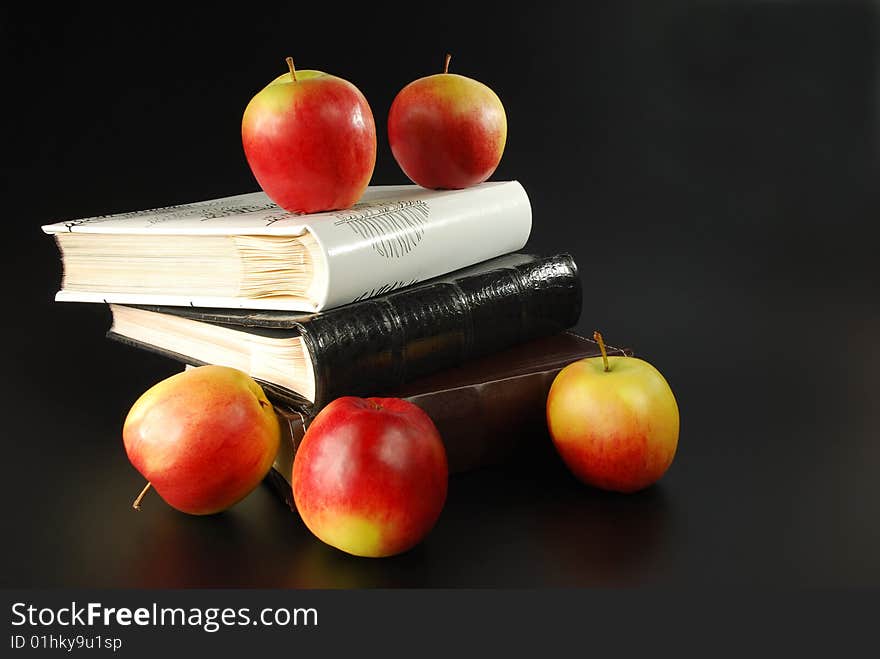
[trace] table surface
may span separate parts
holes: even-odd
[[[581,485],[565,470],[545,437],[534,437],[530,450],[505,464],[451,477],[447,504],[436,527],[422,544],[404,555],[380,560],[352,558],[317,541],[266,485],[224,514],[199,518],[177,513],[153,495],[136,514],[129,505],[144,482],[126,461],[119,432],[127,409],[145,388],[178,370],[177,364],[106,340],[109,314],[103,306],[52,303],[61,273],[55,246],[37,227],[57,219],[177,203],[256,189],[241,154],[238,130],[241,108],[291,48],[288,37],[263,37],[292,15],[267,16],[243,42],[234,17],[218,13],[203,32],[197,15],[181,9],[172,23],[147,15],[137,30],[88,9],[46,19],[24,8],[1,28],[22,67],[13,80],[30,104],[10,148],[22,155],[12,180],[6,262],[14,277],[4,316],[4,499],[3,586],[189,587],[193,586],[348,587],[643,586],[673,584],[880,585],[880,450],[877,397],[880,381],[877,239],[878,181],[878,11],[869,3],[660,3],[505,16],[491,44],[481,41],[481,24],[440,19],[426,28],[419,46],[376,42],[371,64],[356,47],[359,26],[379,30],[378,17],[356,15],[332,48],[308,33],[297,46],[312,65],[357,81],[373,106],[381,140],[374,183],[403,183],[384,140],[384,115],[397,88],[435,65],[429,54],[454,49],[453,68],[489,82],[505,100],[511,131],[497,180],[518,178],[530,193],[535,214],[529,249],[544,253],[569,251],[580,265],[586,297],[579,332],[601,329],[610,343],[629,345],[664,372],[680,403],[682,432],[676,461],[660,483],[636,495],[612,495]],[[53,70],[62,58],[69,74],[47,87],[36,74]],[[218,69],[206,76],[206,51],[217,57]]]

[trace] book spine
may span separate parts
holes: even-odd
[[[525,245],[531,231],[531,208],[527,193],[518,181],[484,183],[464,191],[434,192],[397,201],[376,199],[307,224],[308,229],[319,245],[324,260],[311,293],[316,298],[318,311],[377,296],[505,254],[517,251]]]
[[[582,293],[576,266],[570,255],[537,259],[515,266],[447,280],[431,286],[402,291],[314,316],[299,327],[308,346],[315,373],[317,387],[315,405],[321,407],[334,398],[345,395],[368,395],[393,389],[407,382],[529,340],[553,334],[574,325],[581,314]]]

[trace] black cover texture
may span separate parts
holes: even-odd
[[[567,254],[545,257],[517,253],[501,257],[391,293],[314,314],[262,311],[145,306],[141,308],[262,333],[293,333],[302,335],[312,359],[316,381],[316,408],[337,397],[345,395],[368,395],[392,389],[410,381],[536,338],[552,335],[577,323],[581,312],[582,291],[575,261]],[[185,355],[170,355],[192,364]],[[111,332],[110,337],[126,340]]]

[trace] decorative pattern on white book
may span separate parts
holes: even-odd
[[[200,222],[208,221],[220,218],[269,211],[273,213],[265,220],[267,225],[282,219],[289,219],[291,214],[281,209],[268,198],[249,204],[249,195],[239,195],[234,197],[148,209],[70,220],[62,223],[71,233],[76,228],[87,224],[92,225],[104,222],[135,218],[145,218],[146,226],[152,227],[167,221],[176,221],[187,218],[193,218]]]
[[[426,200],[412,199],[408,200],[367,202],[357,204],[350,211],[335,214],[339,219],[334,223],[338,226],[345,225],[352,229],[360,239],[370,241],[375,251],[386,258],[398,258],[412,251],[421,241],[424,235],[424,226],[430,218],[430,206]]]

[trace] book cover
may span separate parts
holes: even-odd
[[[369,187],[356,205],[346,210],[300,215],[281,210],[262,191],[170,207],[64,221],[42,226],[44,232],[55,236],[65,265],[64,280],[55,300],[62,301],[287,310],[311,312],[332,308],[416,283],[522,248],[531,230],[531,207],[523,186],[516,181],[484,183],[464,190],[430,190],[414,185]]]
[[[316,314],[175,307],[111,307],[115,319],[107,336],[190,364],[219,363],[246,371],[276,397],[297,406],[311,405],[319,408],[340,395],[368,395],[396,389],[406,383],[537,338],[553,335],[576,324],[581,312],[582,290],[575,262],[568,253],[545,257],[515,253],[418,285]],[[174,327],[162,334],[156,332],[156,326],[170,321]],[[280,356],[283,348],[293,355],[285,362]],[[179,339],[201,333],[201,341]]]

